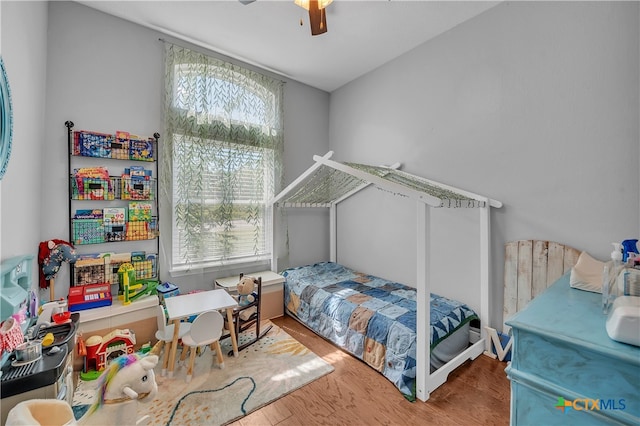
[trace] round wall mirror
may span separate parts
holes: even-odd
[[[9,160],[11,149],[13,128],[12,115],[12,107],[10,90],[5,66],[1,56],[0,59],[0,66],[1,70],[0,79],[0,181],[5,173]]]

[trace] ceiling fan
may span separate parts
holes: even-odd
[[[311,32],[312,36],[319,35],[327,32],[326,12],[325,9],[333,0],[294,0],[295,4],[309,11],[309,15]],[[241,4],[248,5],[256,0],[239,0]]]

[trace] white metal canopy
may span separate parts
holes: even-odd
[[[342,163],[330,160],[334,152],[330,151],[324,156],[314,156],[315,164],[274,198],[273,202],[282,207],[328,207],[339,202],[370,184],[398,195],[409,197],[422,201],[432,207],[447,207],[458,208],[483,207],[488,203],[493,207],[501,207],[501,203],[486,197],[430,180],[398,170],[399,164],[387,167],[366,165],[355,163]]]
[[[397,195],[417,200],[417,239],[416,244],[417,266],[417,307],[416,396],[425,402],[432,391],[445,382],[449,373],[469,358],[474,359],[483,352],[485,345],[489,345],[484,326],[489,326],[490,247],[490,207],[500,208],[502,203],[484,196],[433,181],[398,170],[399,164],[387,167],[366,165],[354,163],[342,163],[330,160],[334,152],[330,151],[323,156],[313,156],[315,163],[275,197],[271,202],[272,214],[274,220],[272,270],[278,271],[276,251],[275,208],[325,207],[330,209],[330,260],[336,263],[337,243],[336,208],[337,204],[370,185]],[[437,208],[477,208],[480,213],[480,309],[479,315],[482,326],[482,339],[430,375],[430,351],[428,322],[430,317],[429,249],[430,223],[427,206]]]

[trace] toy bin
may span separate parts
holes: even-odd
[[[115,183],[113,179],[94,178],[73,176],[71,179],[72,181],[72,199],[77,200],[114,200],[116,196],[114,183]]]
[[[132,259],[132,264],[135,270],[136,274],[136,279],[139,280],[149,279],[157,277],[157,256],[154,254],[149,254],[140,259]]]
[[[169,282],[165,282],[159,285],[158,285],[156,289],[161,303],[163,303],[165,298],[176,296],[180,294],[179,288],[175,285]]]
[[[125,241],[126,237],[126,226],[123,224],[116,224],[104,222],[104,228],[105,234],[104,236],[105,242],[114,242]]]
[[[73,286],[86,286],[86,285],[103,283],[107,282],[107,278],[105,274],[105,259],[100,257],[92,258],[89,257],[85,258],[81,258],[76,261],[74,265]]]
[[[152,200],[155,198],[156,186],[156,179],[136,179],[124,177],[121,180],[121,199],[126,200]]]

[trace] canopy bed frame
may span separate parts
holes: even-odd
[[[484,352],[486,332],[481,326],[481,338],[453,359],[431,374],[429,369],[430,347],[429,334],[430,302],[430,251],[429,247],[430,229],[430,219],[429,208],[475,208],[479,211],[480,242],[480,311],[478,315],[482,325],[489,325],[490,301],[489,293],[491,236],[490,229],[490,207],[500,208],[502,203],[487,197],[436,182],[398,170],[399,163],[388,167],[336,162],[330,159],[334,152],[330,151],[323,156],[313,156],[315,163],[275,197],[271,202],[274,231],[272,270],[278,271],[276,249],[276,208],[299,208],[322,207],[329,209],[330,225],[330,260],[336,263],[337,251],[337,205],[370,185],[397,195],[415,200],[417,212],[416,235],[417,295],[416,397],[423,401],[429,400],[429,394],[446,381],[449,373],[468,359],[474,359]]]

